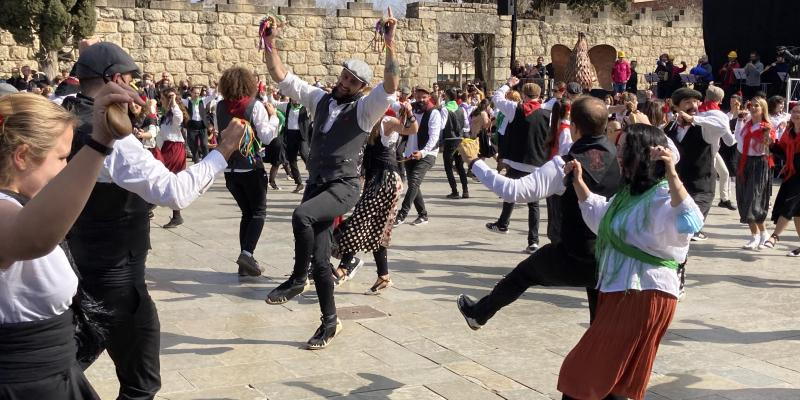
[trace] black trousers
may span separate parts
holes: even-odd
[[[337,314],[333,294],[334,284],[330,262],[333,219],[346,213],[354,207],[359,197],[359,181],[357,177],[325,183],[307,183],[301,204],[294,211],[292,217],[292,224],[295,241],[295,261],[292,277],[295,281],[307,279],[308,265],[312,263],[312,270],[322,315],[327,317]]]
[[[145,283],[141,282],[121,287],[85,287],[89,293],[100,300],[113,313],[113,321],[109,331],[109,336],[106,349],[115,366],[120,386],[118,399],[135,400],[153,399],[161,386],[159,355],[160,343],[160,323],[155,305],[149,294]]]
[[[538,244],[539,218],[539,203],[537,201],[528,203],[528,245]],[[514,208],[515,203],[504,202],[502,208],[501,214],[497,221],[497,225],[504,228],[508,227],[510,222],[510,218]],[[525,176],[529,175],[529,173],[521,171],[508,167],[506,176],[510,179],[519,179]]]
[[[224,174],[227,188],[237,202],[242,214],[240,221],[239,236],[240,250],[253,253],[262,232],[266,216],[266,204],[267,178],[264,169],[255,169],[247,172],[228,172]]]
[[[419,216],[427,217],[423,196],[420,187],[423,180],[426,174],[434,164],[436,159],[435,155],[429,155],[419,160],[409,160],[405,162],[405,168],[407,173],[408,187],[401,208],[398,212],[398,219],[404,219],[408,214],[412,201]]]
[[[714,198],[716,186],[716,182],[712,182],[711,186],[710,191],[697,192],[687,191],[690,196],[695,202],[703,215],[704,219],[706,218],[711,208]]]
[[[195,128],[191,127],[187,129],[187,140],[189,148],[192,154],[192,161],[196,163],[207,155],[209,151],[208,146],[208,136],[205,127]]]
[[[389,274],[388,267],[388,261],[387,248],[383,246],[379,246],[379,248],[372,253],[376,264],[378,276],[384,276]],[[355,253],[347,253],[341,256],[340,266],[345,266],[352,261],[355,256]]]
[[[472,317],[476,319],[478,323],[485,324],[499,310],[515,301],[531,286],[544,286],[585,287],[587,292],[590,312],[590,321],[594,319],[598,293],[595,288],[597,283],[597,265],[594,257],[574,255],[560,243],[555,245],[547,244],[519,264],[508,274],[498,282],[490,294],[479,300],[471,311]]]
[[[296,184],[302,184],[302,179],[298,166],[297,161],[298,154],[305,164],[308,158],[310,149],[307,142],[302,137],[300,131],[296,130],[287,130],[285,141],[286,149],[286,156],[290,167],[291,175]]]
[[[458,192],[457,186],[453,172],[454,167],[458,174],[462,187],[462,193],[468,193],[468,181],[462,157],[457,150],[460,140],[444,140],[444,167],[447,179],[453,194]]]

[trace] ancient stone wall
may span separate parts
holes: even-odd
[[[285,16],[288,26],[278,44],[283,59],[294,72],[308,79],[316,77],[324,81],[334,81],[341,70],[340,63],[347,58],[361,58],[374,66],[376,82],[382,77],[382,56],[371,49],[372,30],[381,13],[365,0],[356,0],[332,16],[316,7],[313,0],[230,0],[207,8],[181,0],[152,1],[149,8],[136,8],[133,0],[96,0],[98,12],[96,35],[103,40],[116,43],[127,49],[144,70],[157,74],[164,70],[172,72],[178,80],[189,76],[197,83],[204,83],[217,78],[222,70],[237,64],[250,66],[263,76],[267,71],[257,47],[258,23],[269,12]],[[549,61],[550,48],[557,43],[572,48],[579,32],[586,32],[590,45],[608,44],[626,52],[630,58],[640,60],[640,72],[650,71],[659,53],[667,52],[676,55],[676,61],[686,60],[691,66],[703,52],[701,14],[686,11],[670,24],[656,20],[649,9],[630,13],[629,17],[621,18],[607,9],[588,20],[582,20],[562,3],[542,20],[520,20],[518,27],[517,58],[533,63],[538,55]],[[403,79],[405,84],[432,83],[436,77],[438,58],[438,33],[481,33],[493,36],[489,74],[493,85],[507,78],[510,61],[511,17],[497,16],[495,4],[443,3],[409,3],[405,18],[400,20],[397,53],[401,62]],[[8,75],[12,67],[28,64],[36,68],[33,49],[16,45],[8,32],[0,31],[0,76]]]

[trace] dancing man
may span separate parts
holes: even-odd
[[[567,161],[576,160],[583,166],[583,180],[593,193],[609,197],[617,191],[621,177],[615,146],[605,135],[608,114],[605,104],[597,98],[583,97],[573,102],[571,110],[571,133],[575,141],[566,156],[556,156],[536,170],[520,179],[512,179],[502,176],[477,157],[478,151],[477,142],[468,142],[461,145],[459,149],[475,175],[484,185],[508,202],[535,201],[556,194],[560,194],[561,224],[561,241],[556,244],[547,244],[525,260],[498,282],[490,294],[475,302],[465,295],[459,295],[457,302],[458,307],[471,329],[478,330],[501,308],[512,303],[532,285],[586,287],[589,302],[590,319],[593,319],[598,294],[596,273],[595,246],[596,235],[589,229],[583,220],[574,188],[566,182],[563,166]]]
[[[313,115],[313,130],[308,167],[309,176],[301,204],[293,212],[292,223],[295,240],[295,261],[293,271],[288,280],[271,291],[265,301],[270,304],[282,304],[305,291],[308,285],[308,265],[312,263],[314,281],[322,314],[320,326],[308,342],[308,349],[325,348],[341,329],[341,323],[337,318],[334,297],[334,282],[330,260],[333,219],[348,212],[356,203],[359,197],[359,164],[364,145],[369,133],[395,99],[395,95],[399,82],[400,69],[394,57],[394,34],[396,23],[390,12],[385,24],[386,58],[383,83],[376,86],[367,96],[363,95],[373,76],[371,68],[363,61],[351,59],[343,63],[343,68],[332,94],[305,82],[287,70],[282,63],[275,43],[281,28],[276,26],[266,39],[271,47],[266,63],[272,79],[277,82],[281,92],[298,101]]]

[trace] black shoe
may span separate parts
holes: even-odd
[[[293,191],[293,193],[299,193],[303,192],[303,191],[305,187],[301,182],[299,185],[298,183],[296,187]]]
[[[260,276],[264,269],[260,266],[255,258],[251,256],[244,254],[240,254],[236,262],[239,267],[239,272],[240,276],[243,273],[250,276]]]
[[[501,227],[499,224],[495,223],[488,223],[485,225],[487,229],[493,232],[504,234],[508,234],[508,228],[506,227]]]
[[[152,220],[154,217],[154,213],[153,211],[149,211],[148,214],[148,219]]]
[[[461,197],[458,192],[453,192],[445,197],[448,199],[460,199]]]
[[[306,291],[309,286],[309,281],[306,279],[302,281],[296,281],[290,277],[289,279],[271,291],[268,295],[265,301],[269,304],[274,305],[284,304],[294,297]]]
[[[184,222],[183,218],[180,216],[176,217],[171,218],[169,222],[162,227],[162,228],[167,229],[174,228],[178,226],[183,224]]]
[[[718,207],[726,208],[727,209],[733,211],[737,210],[737,207],[733,205],[731,201],[729,200],[725,200],[727,201],[721,201],[718,203]]]
[[[525,248],[524,251],[525,253],[532,254],[536,252],[539,248],[539,244],[537,243],[533,243]]]
[[[364,261],[357,257],[353,257],[352,261],[345,267],[347,272],[347,279],[349,280],[354,278],[360,268],[364,265]]]
[[[412,222],[411,225],[414,226],[427,224],[429,220],[427,216],[420,216]]]
[[[473,330],[479,330],[482,326],[482,324],[478,323],[473,317],[469,316],[471,308],[475,306],[475,302],[467,296],[463,294],[460,294],[457,299],[457,304],[458,308],[462,315],[465,319],[469,327]]]
[[[691,241],[704,241],[708,239],[707,235],[704,232],[700,231],[700,232],[695,233],[691,239]]]
[[[238,266],[238,270],[237,273],[239,277],[243,277],[248,276],[247,274],[242,267],[243,266]]]
[[[321,324],[312,337],[307,341],[307,350],[318,350],[327,347],[332,339],[342,330],[342,322],[334,315],[330,317],[321,317]]]
[[[403,224],[405,220],[405,217],[400,217],[398,216],[395,221],[393,225],[393,227],[396,227]]]
[[[461,197],[462,199],[466,199],[470,198],[470,196],[468,192],[466,191],[464,191]]]
[[[274,182],[269,182],[269,186],[274,190],[281,190],[281,188]]]

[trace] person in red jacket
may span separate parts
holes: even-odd
[[[735,93],[737,85],[737,81],[734,74],[734,70],[741,68],[741,67],[737,60],[738,55],[736,51],[731,51],[728,55],[728,61],[719,71],[718,75],[720,79],[721,85],[725,93],[725,97],[722,104],[727,104],[728,99],[730,99],[731,95]]]
[[[612,73],[613,89],[615,93],[620,93],[624,92],[631,75],[631,67],[626,58],[624,51],[618,51],[618,58],[612,69]]]

